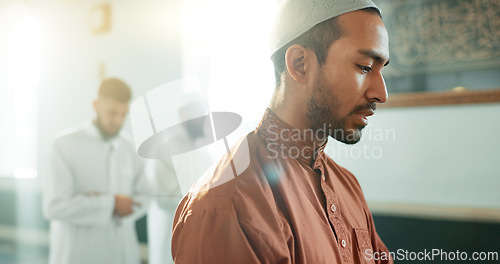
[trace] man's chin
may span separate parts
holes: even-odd
[[[361,128],[339,129],[335,130],[333,134],[331,134],[332,138],[336,139],[338,141],[346,144],[351,145],[355,144],[359,142],[362,134],[361,131],[364,127],[359,127]]]
[[[120,130],[112,129],[114,130],[101,130],[101,132],[103,136],[105,139],[109,139],[113,138],[117,136]]]

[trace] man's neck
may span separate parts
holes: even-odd
[[[309,119],[307,117],[307,99],[301,99],[301,101],[296,101],[285,93],[283,88],[277,88],[274,94],[270,103],[269,107],[273,112],[277,116],[282,120],[294,128],[305,131],[311,128]],[[318,145],[322,145],[326,141],[326,137],[322,137],[315,140]]]

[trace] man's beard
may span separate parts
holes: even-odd
[[[100,120],[97,116],[96,119],[95,118],[94,123],[98,129],[100,131],[101,135],[105,141],[111,140],[111,139],[115,138],[118,134],[120,130],[121,129],[116,130],[118,131],[114,133],[110,133],[108,132],[104,129]]]
[[[347,119],[353,116],[357,112],[368,109],[375,110],[375,103],[358,106],[345,117],[340,117],[338,113],[341,107],[341,103],[339,99],[334,96],[328,88],[325,82],[321,72],[308,103],[308,110],[307,117],[311,123],[311,127],[314,131],[321,130],[324,132],[324,141],[328,135],[337,140],[346,144],[356,144],[361,139],[361,132],[364,126],[358,125],[353,129],[345,129]]]

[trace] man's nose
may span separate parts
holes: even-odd
[[[381,103],[385,103],[388,99],[388,94],[386,86],[385,81],[381,73],[376,74],[372,75],[372,79],[370,81],[369,86],[366,92],[366,96],[369,101],[372,102]]]

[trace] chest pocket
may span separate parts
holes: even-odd
[[[374,264],[375,262],[373,256],[373,250],[369,231],[368,229],[360,228],[355,228],[354,230],[355,232],[358,249],[359,251],[360,263],[367,264]]]

